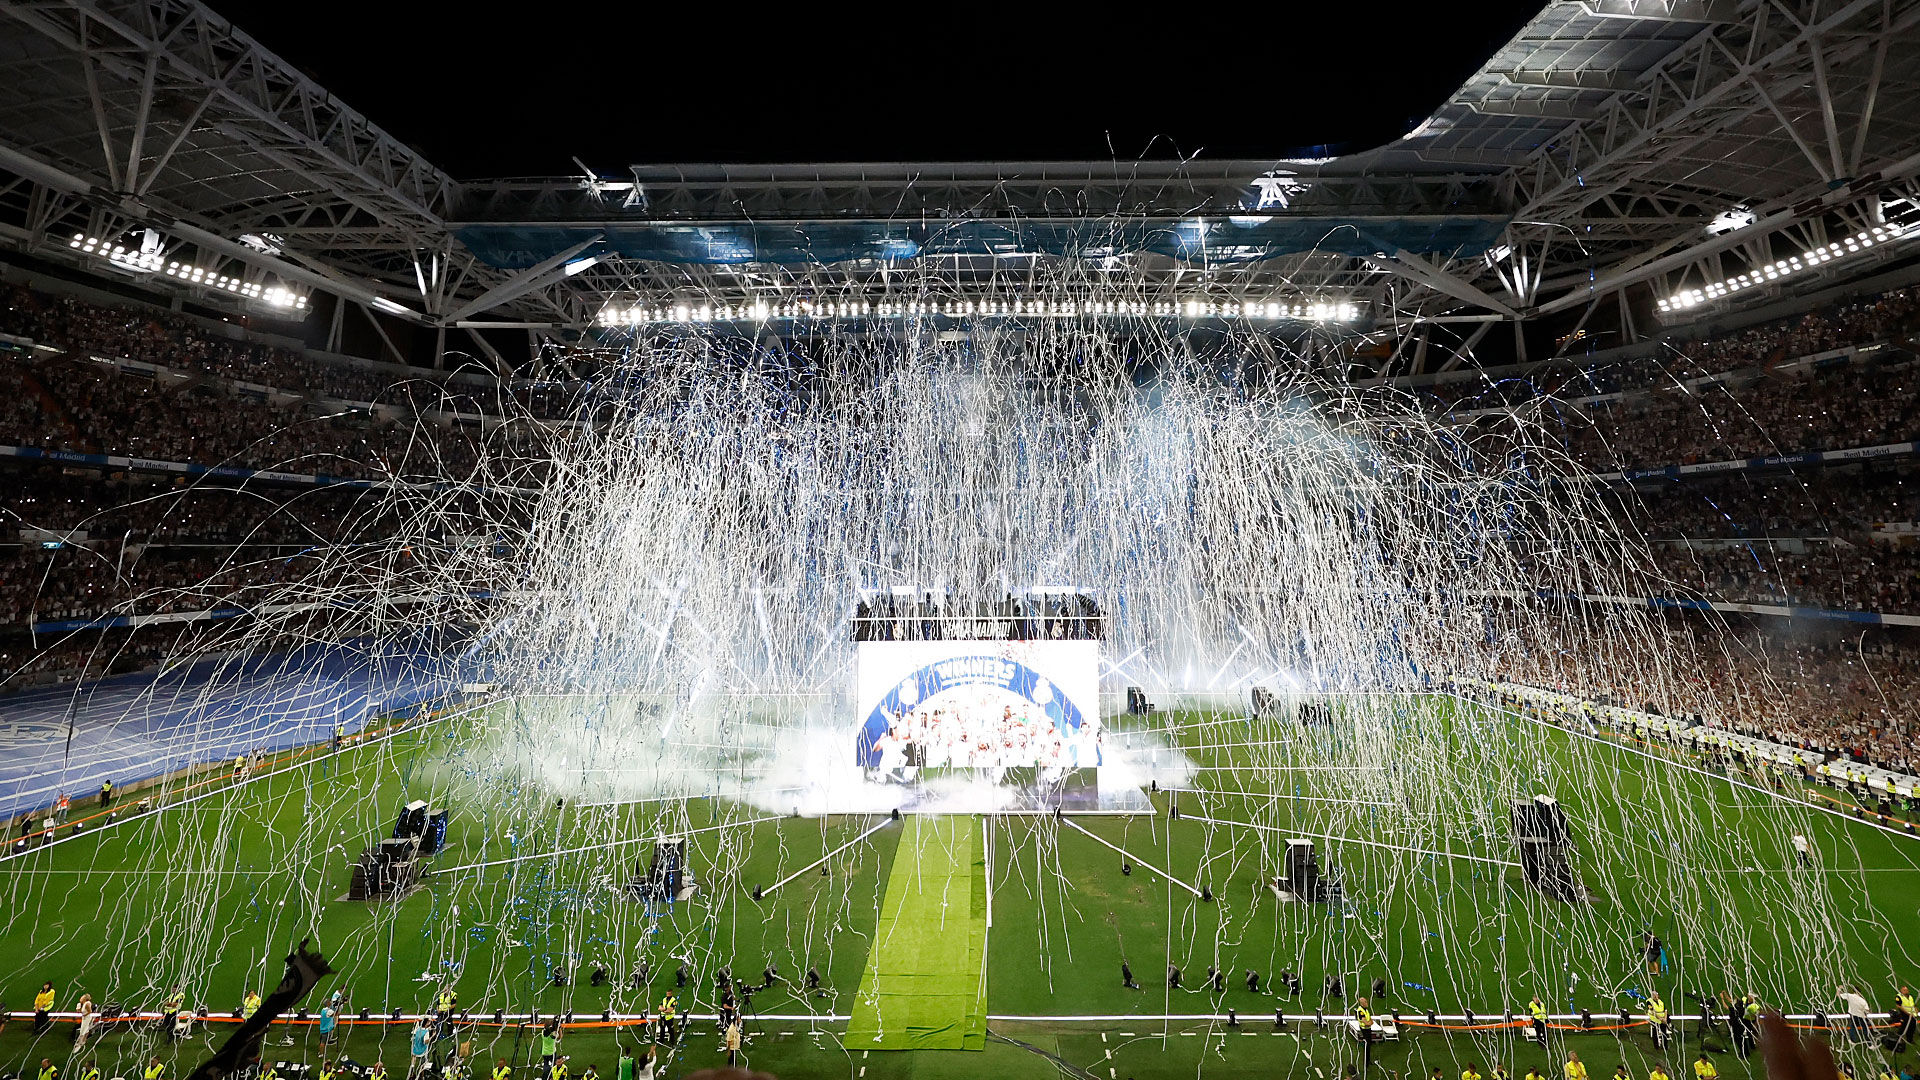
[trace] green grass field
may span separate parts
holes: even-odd
[[[1152,815],[972,819],[792,818],[715,798],[612,806],[553,806],[541,792],[512,786],[460,787],[458,764],[471,754],[475,720],[448,721],[319,760],[0,865],[8,918],[0,934],[0,1002],[22,1011],[43,979],[55,982],[61,1010],[80,995],[151,1009],[175,980],[215,1013],[233,1010],[247,987],[271,987],[291,944],[310,935],[339,972],[315,996],[342,989],[355,1009],[421,1011],[446,979],[474,1013],[572,1010],[580,1020],[652,1008],[687,963],[682,1011],[710,1012],[719,967],[756,982],[768,963],[783,977],[752,997],[747,1062],[783,1076],[972,1076],[1010,1069],[1052,1069],[1088,1077],[1330,1075],[1361,1059],[1341,1028],[1273,1024],[1272,1013],[1344,1012],[1319,992],[1331,976],[1352,996],[1382,978],[1389,992],[1376,1011],[1500,1014],[1538,994],[1557,1012],[1587,1008],[1603,1019],[1657,987],[1677,1011],[1691,1011],[1684,992],[1753,988],[1792,1013],[1826,1005],[1839,981],[1858,982],[1880,1008],[1890,979],[1920,981],[1920,844],[1608,741],[1597,741],[1438,696],[1395,704],[1393,739],[1355,746],[1349,734],[1193,711],[1155,719],[1155,732],[1200,768],[1179,792],[1155,792]],[[439,867],[491,864],[433,877],[401,903],[347,903],[348,861],[414,797],[448,801],[459,810]],[[1567,905],[1538,896],[1514,867],[1505,800],[1539,786],[1569,807],[1590,902]],[[1519,1072],[1546,1053],[1503,1032],[1408,1029],[1400,1042],[1374,1048],[1373,1068],[1408,1075],[1498,1059]],[[653,910],[617,889],[660,832],[688,836],[703,889],[691,902]],[[1285,904],[1266,889],[1287,836],[1313,836],[1343,877],[1345,904]],[[1552,1055],[1576,1046],[1600,1073],[1624,1059],[1641,1075],[1654,1047],[1637,1031],[1554,1036]],[[0,1030],[0,1068],[66,1058],[71,1024],[38,1037],[19,1019]],[[351,1026],[344,1053],[405,1071],[407,1024]],[[582,1027],[564,1040],[575,1063],[611,1072],[616,1038],[639,1039],[643,1030]],[[480,1056],[528,1063],[537,1043],[522,1026],[481,1024],[468,1035]],[[94,1049],[112,1077],[153,1048],[151,1032],[111,1028]],[[672,1067],[675,1073],[719,1062],[712,1022],[695,1022]],[[1650,982],[1637,951],[1647,929],[1668,942],[1669,968]],[[1797,870],[1786,837],[1799,831],[1815,842],[1820,863]],[[163,1050],[184,1070],[209,1050],[206,1034]],[[598,958],[612,968],[612,986],[589,986],[584,966]],[[646,988],[622,985],[634,957],[652,966]],[[1278,971],[1299,975],[1299,998],[1271,992]],[[313,1057],[309,1028],[275,1056]],[[552,986],[554,964],[582,967],[571,986]],[[794,985],[811,965],[823,976],[817,995]],[[1206,986],[1209,964],[1225,972],[1223,992]],[[756,902],[752,890],[805,871]],[[1698,1048],[1691,1027],[1670,1063]],[[1723,1054],[1723,1073],[1745,1076],[1745,1064]],[[1181,968],[1183,988],[1164,985],[1168,964]],[[1120,986],[1123,959],[1143,989]]]

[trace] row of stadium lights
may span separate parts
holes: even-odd
[[[1757,286],[1897,238],[1910,228],[1906,225],[1890,222],[1828,244],[1701,288],[1681,290],[1670,298],[1658,300],[1658,310],[1662,312],[1684,310],[1718,299],[1745,288]]]
[[[85,254],[97,255],[125,269],[141,272],[159,272],[189,283],[227,291],[247,299],[259,300],[282,309],[305,310],[308,305],[308,297],[280,286],[270,288],[211,270],[167,260],[158,251],[133,249],[118,244],[109,246],[104,240],[76,233],[68,246]]]
[[[599,313],[598,324],[607,327],[653,324],[690,324],[788,319],[889,318],[924,316],[964,317],[969,316],[1227,318],[1352,322],[1360,316],[1357,303],[1328,301],[1304,302],[1190,300],[1182,301],[1131,301],[953,300],[943,301],[881,302],[858,301],[704,304],[607,306]]]

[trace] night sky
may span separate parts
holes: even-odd
[[[872,10],[829,6],[611,4],[565,0],[507,5],[348,0],[315,5],[255,0],[209,0],[215,9],[389,132],[459,178],[574,175],[574,155],[605,176],[634,163],[1203,158],[1269,159],[1363,149],[1397,137],[1424,118],[1538,10],[1541,3],[1407,4],[1370,3],[1233,5],[895,6]]]

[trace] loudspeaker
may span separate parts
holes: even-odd
[[[1317,891],[1319,880],[1319,866],[1315,844],[1309,839],[1289,839],[1287,843],[1283,862],[1284,874],[1289,891],[1302,898],[1311,898]]]
[[[676,895],[681,888],[685,865],[686,840],[656,843],[647,878],[659,886],[666,895]]]
[[[422,800],[416,800],[405,805],[399,813],[392,836],[396,838],[420,837],[425,831],[428,813],[428,804]]]
[[[1551,796],[1539,795],[1529,802],[1517,802],[1512,805],[1513,825],[1516,837],[1522,839],[1533,838],[1555,846],[1567,846],[1570,842],[1570,833],[1564,809]]]
[[[1300,837],[1287,840],[1282,862],[1282,874],[1271,881],[1270,886],[1281,899],[1318,904],[1341,902],[1345,896],[1338,868],[1332,865],[1322,865],[1314,841]]]
[[[1570,847],[1570,827],[1563,807],[1549,796],[1541,795],[1529,801],[1512,803],[1511,820],[1523,874],[1528,883],[1547,896],[1568,902],[1582,899],[1584,894],[1577,875],[1568,858]]]
[[[1148,703],[1143,689],[1136,686],[1129,686],[1126,691],[1127,699],[1127,712],[1131,715],[1144,715],[1148,710]]]
[[[638,898],[648,900],[684,900],[698,890],[698,884],[687,862],[687,843],[685,839],[656,841],[651,861],[644,870],[637,867],[626,891]]]
[[[430,855],[437,853],[444,847],[449,818],[449,813],[445,810],[433,810],[427,818],[425,829],[420,839],[419,854]]]

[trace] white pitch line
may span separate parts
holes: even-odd
[[[594,851],[605,851],[632,844],[657,841],[659,836],[649,836],[594,845],[537,853],[432,870],[422,877],[436,876],[463,871],[524,862],[570,854]],[[736,822],[731,822],[673,833],[675,838],[777,820],[782,820],[785,815],[771,815],[763,817]]]
[[[984,881],[986,902],[985,927],[987,932],[983,935],[981,944],[982,952],[978,989],[978,1000],[984,1004],[987,992],[988,964],[988,950],[991,938],[992,918],[992,830],[993,820],[990,816],[985,819],[982,832]]]
[[[1390,802],[1323,797],[1300,796],[1278,793],[1258,792],[1218,791],[1207,789],[1194,789],[1163,787],[1161,791],[1176,793],[1187,793],[1202,796],[1232,796],[1245,798],[1260,797],[1273,802],[1292,801],[1326,802],[1357,806],[1394,807],[1398,805]]]
[[[803,867],[761,891],[762,898],[789,882],[826,862],[835,855],[861,842],[891,822],[891,817],[883,817],[879,822],[853,839],[826,853],[819,859]]]
[[[1378,847],[1415,854],[1429,854],[1514,868],[1520,867],[1520,863],[1461,853],[1439,850],[1413,848],[1403,845],[1332,835],[1288,830],[1242,822],[1238,822],[1183,813],[1180,820],[1191,820],[1278,833],[1293,837],[1320,839],[1338,843],[1345,843]]]
[[[717,797],[739,802],[753,796],[805,790],[800,786],[790,786],[747,789],[731,792],[694,792],[637,799],[617,799],[593,802],[577,802],[570,805],[574,809],[581,809],[647,805],[664,802],[689,801]],[[592,770],[603,772],[612,770]]]
[[[1197,897],[1203,897],[1202,891],[1145,862],[1137,857],[1080,826],[1072,820],[1062,817],[1061,822],[1101,844],[1134,861],[1144,868],[1159,874],[1170,882],[1185,889]]]
[[[1241,766],[1192,766],[1194,772],[1214,771],[1278,773],[1285,772],[1310,772],[1315,773],[1351,771],[1385,772],[1385,766],[1331,766],[1289,767]]]
[[[1877,829],[1888,834],[1913,839],[1915,835],[1874,821],[1854,817],[1839,809],[1789,797],[1763,787],[1737,779],[1730,775],[1722,775],[1627,744],[1549,722],[1506,707],[1493,705],[1454,693],[1449,695],[1457,700],[1506,715],[1520,718],[1536,725],[1605,745],[1658,762],[1766,795],[1780,803],[1799,806],[1826,813],[1847,821]]]

